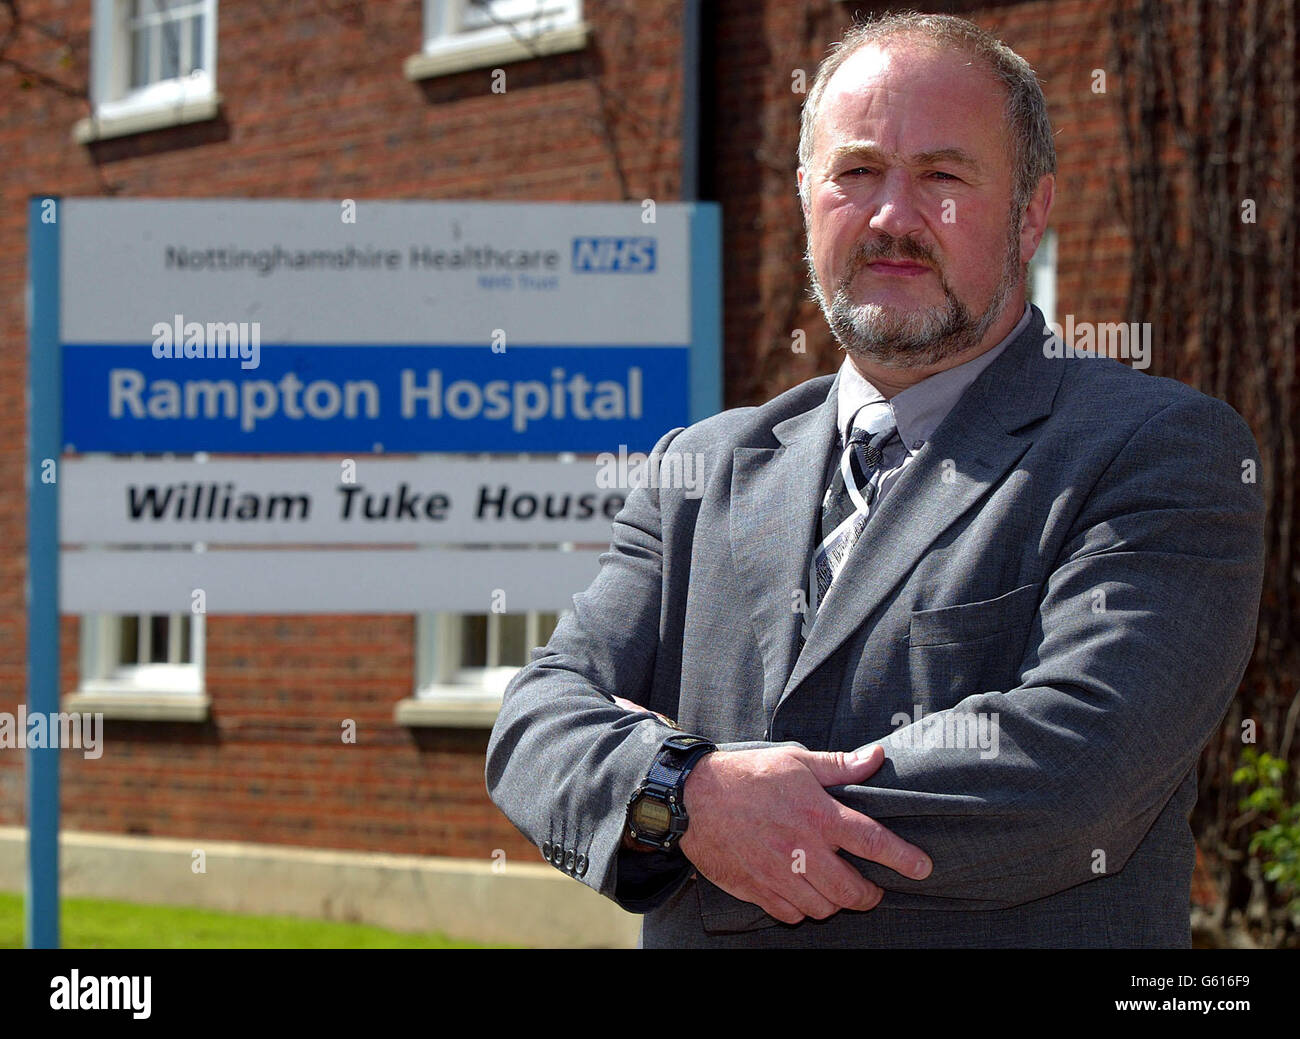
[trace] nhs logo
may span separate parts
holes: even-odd
[[[652,237],[580,237],[573,239],[572,263],[574,272],[603,273],[648,273],[654,271],[656,266],[656,239]]]

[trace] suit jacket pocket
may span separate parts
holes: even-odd
[[[1037,584],[1027,584],[990,600],[915,612],[910,617],[908,671],[913,701],[929,711],[951,708],[968,696],[991,691],[1003,691],[1015,685],[1030,627],[1034,620],[1039,592]]]
[[[735,898],[700,875],[695,882],[699,899],[703,930],[708,934],[725,934],[746,932],[781,925],[780,921],[768,915],[757,905]]]
[[[972,642],[1000,633],[1026,629],[1032,619],[1038,600],[1038,583],[1028,583],[992,599],[927,610],[913,611],[910,618],[909,645],[914,648]]]

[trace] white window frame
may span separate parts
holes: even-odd
[[[491,728],[501,707],[504,691],[511,678],[520,670],[520,665],[475,667],[462,667],[460,659],[463,614],[447,612],[426,612],[416,616],[416,686],[412,697],[398,702],[394,718],[401,725],[470,728]],[[530,657],[533,648],[546,642],[540,638],[541,613],[556,612],[562,617],[571,610],[531,611],[526,614],[526,643]],[[489,661],[492,653],[493,630],[507,614],[488,614]]]
[[[205,67],[186,76],[155,82],[140,88],[131,89],[131,43],[128,21],[130,0],[93,0],[90,88],[92,115],[78,122],[73,135],[81,143],[215,118],[221,101],[217,89],[218,0],[193,0],[194,5],[204,7],[204,35]]]
[[[191,614],[190,647],[191,664],[122,664],[119,659],[121,614],[90,614],[80,616],[80,684],[75,691],[63,697],[62,710],[101,714],[107,718],[155,721],[205,722],[209,719],[211,701],[206,692],[204,675],[205,617]],[[183,615],[172,613],[173,621]]]
[[[470,0],[423,0],[423,42],[421,52],[407,59],[404,70],[407,79],[416,80],[477,68],[487,68],[516,61],[581,49],[586,46],[590,30],[582,18],[582,0],[491,0],[490,8],[475,4]]]
[[[444,698],[484,700],[492,699],[499,705],[506,686],[522,665],[500,665],[500,629],[504,618],[519,614],[487,613],[487,664],[483,666],[463,666],[460,657],[466,613],[434,612],[420,614],[417,632],[417,680],[416,697],[421,699]],[[528,651],[546,642],[540,637],[542,614],[555,611],[530,611],[525,614],[525,641]]]
[[[204,694],[205,617],[201,614],[189,614],[190,628],[189,663],[124,663],[119,658],[122,619],[128,614],[93,614],[83,616],[81,628],[82,663],[80,693],[100,695],[141,694],[197,697]],[[179,656],[180,622],[185,614],[173,613],[169,615],[169,657]],[[150,615],[138,615],[139,629],[143,643],[140,656],[149,656]]]

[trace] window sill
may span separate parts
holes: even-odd
[[[74,140],[81,144],[215,119],[219,114],[221,99],[219,93],[204,97],[191,98],[155,107],[105,116],[92,116],[78,120],[73,131]]]
[[[201,722],[209,721],[211,700],[207,695],[131,692],[93,693],[80,691],[65,695],[62,700],[62,710],[93,714],[102,714],[105,718],[131,720]]]
[[[466,696],[462,697],[428,698],[415,697],[403,699],[396,704],[394,718],[397,724],[410,727],[475,728],[492,728],[501,706],[500,698]]]
[[[407,80],[416,81],[478,68],[493,67],[503,64],[580,50],[586,47],[590,31],[588,23],[580,22],[544,32],[523,42],[513,37],[484,40],[469,38],[449,44],[443,43],[437,51],[420,53],[407,58],[404,64],[404,74]]]

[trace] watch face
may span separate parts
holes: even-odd
[[[635,804],[632,815],[633,826],[639,833],[658,834],[665,834],[669,831],[672,816],[668,807],[660,802],[643,797]]]

